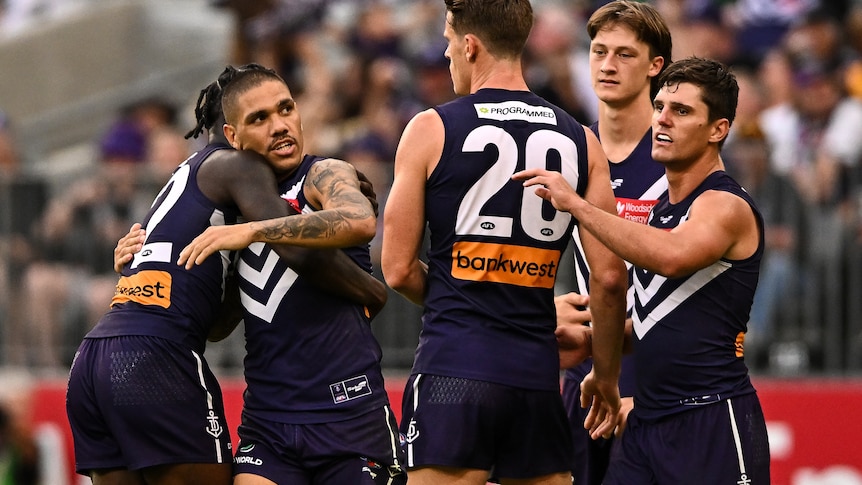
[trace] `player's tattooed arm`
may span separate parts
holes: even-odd
[[[244,248],[253,242],[264,242],[312,248],[341,248],[369,243],[376,233],[376,220],[373,205],[360,189],[360,182],[353,167],[344,161],[328,159],[318,163],[309,171],[303,189],[310,205],[320,210],[298,215],[225,226],[212,226],[191,242],[180,254],[178,263],[189,268],[195,264],[200,264],[211,254],[221,249],[238,250]]]
[[[360,183],[355,170],[352,166],[340,160],[329,159],[317,163],[311,169],[306,177],[303,189],[309,202],[317,211],[304,214],[300,217],[286,218],[254,222],[250,227],[257,232],[253,237],[256,241],[302,245],[304,241],[309,241],[308,245],[317,245],[311,241],[327,240],[332,241],[329,247],[341,247],[366,243],[373,237],[376,226],[376,219],[372,205],[360,189]]]

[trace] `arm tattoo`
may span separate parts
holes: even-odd
[[[360,192],[358,182],[351,184],[346,167],[327,165],[316,171],[310,182],[323,196],[328,202],[328,206],[335,209],[304,214],[303,217],[287,217],[268,222],[258,229],[258,233],[267,241],[273,242],[285,239],[302,240],[333,238],[337,233],[351,230],[353,221],[360,221],[374,216],[370,203]]]

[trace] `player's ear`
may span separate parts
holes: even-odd
[[[236,130],[232,125],[225,123],[223,126],[223,132],[229,144],[235,149],[239,149],[238,144],[236,138]]]
[[[712,127],[713,126],[709,141],[713,143],[718,143],[725,139],[729,133],[730,125],[730,121],[726,118],[722,118],[712,123]]]
[[[481,41],[474,35],[470,34],[466,34],[464,38],[465,39],[464,46],[464,53],[468,62],[472,62],[476,60],[476,59]]]
[[[665,60],[663,56],[655,56],[652,60],[648,74],[650,77],[654,77],[661,73],[662,69],[665,64]]]

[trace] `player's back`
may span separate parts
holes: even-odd
[[[198,351],[202,351],[208,331],[223,298],[225,276],[229,266],[227,253],[223,252],[188,270],[176,264],[181,250],[209,226],[236,222],[240,214],[235,207],[226,207],[215,204],[201,192],[196,179],[198,171],[206,159],[219,150],[232,148],[222,144],[210,144],[180,164],[155,199],[149,212],[142,223],[146,236],[143,247],[123,269],[110,309],[87,337],[103,337],[123,335],[148,335],[166,338],[185,344]]]
[[[559,365],[554,335],[555,321],[553,289],[562,252],[566,248],[574,221],[568,213],[560,212],[510,177],[520,169],[538,167],[561,171],[572,186],[583,195],[587,180],[587,155],[584,128],[563,111],[530,92],[486,89],[435,108],[444,123],[445,140],[441,159],[426,183],[426,215],[431,238],[428,280],[423,327],[413,372],[461,377],[535,389],[559,389]]]

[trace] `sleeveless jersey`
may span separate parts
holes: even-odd
[[[425,208],[430,235],[429,264],[422,330],[412,372],[472,379],[531,389],[559,390],[559,361],[555,336],[554,286],[561,254],[566,248],[575,221],[569,213],[557,211],[520,182],[510,179],[514,172],[527,168],[546,168],[561,172],[580,195],[586,190],[588,164],[584,127],[562,110],[530,92],[484,89],[435,108],[445,126],[445,141],[440,161],[426,183]]]
[[[241,253],[238,267],[246,336],[245,379],[247,384],[244,412],[273,421],[295,424],[321,423],[349,419],[388,404],[380,364],[382,352],[371,330],[370,322],[363,307],[344,298],[320,290],[299,276],[266,244],[254,243]],[[303,213],[312,211],[302,190],[302,185],[311,166],[324,158],[306,155],[293,176],[279,183],[279,190],[285,200]],[[342,249],[357,264],[370,273],[372,267],[368,245]]]
[[[660,195],[667,191],[667,181],[664,166],[653,160],[651,155],[652,137],[652,129],[649,128],[633,151],[621,162],[609,162],[611,184],[615,195],[617,212],[620,217],[646,225],[650,210],[656,203]],[[577,230],[573,231],[576,286],[577,292],[589,293],[589,268],[583,253],[583,247]],[[623,356],[624,364],[619,383],[621,396],[632,396],[634,392],[634,379],[630,363],[632,356]],[[579,382],[588,374],[592,367],[592,360],[589,359],[580,365],[566,371],[565,378]],[[627,314],[630,314],[634,303],[634,290],[632,284],[632,264],[625,262],[629,272],[629,284],[627,294]],[[598,123],[589,126],[598,137]]]
[[[653,420],[699,406],[754,392],[743,357],[743,340],[758,278],[760,261],[763,253],[763,220],[751,197],[725,171],[711,173],[690,195],[676,204],[671,204],[666,194],[662,196],[650,215],[649,225],[668,231],[685,222],[694,199],[707,190],[727,191],[742,198],[750,205],[756,217],[760,232],[758,248],[752,256],[743,260],[721,260],[688,276],[677,278],[667,278],[640,268],[635,268],[634,279],[636,297],[633,318],[635,341],[635,368],[637,383],[634,411],[640,419]]]
[[[143,247],[123,269],[109,310],[85,338],[93,338],[133,335],[162,337],[184,344],[198,352],[204,352],[207,334],[224,297],[224,280],[229,267],[231,252],[223,251],[188,270],[176,264],[180,251],[209,226],[236,222],[240,215],[237,208],[220,206],[212,202],[201,192],[196,179],[200,167],[211,154],[218,150],[233,148],[223,144],[209,144],[179,165],[155,199],[149,212],[142,223],[147,235]]]

